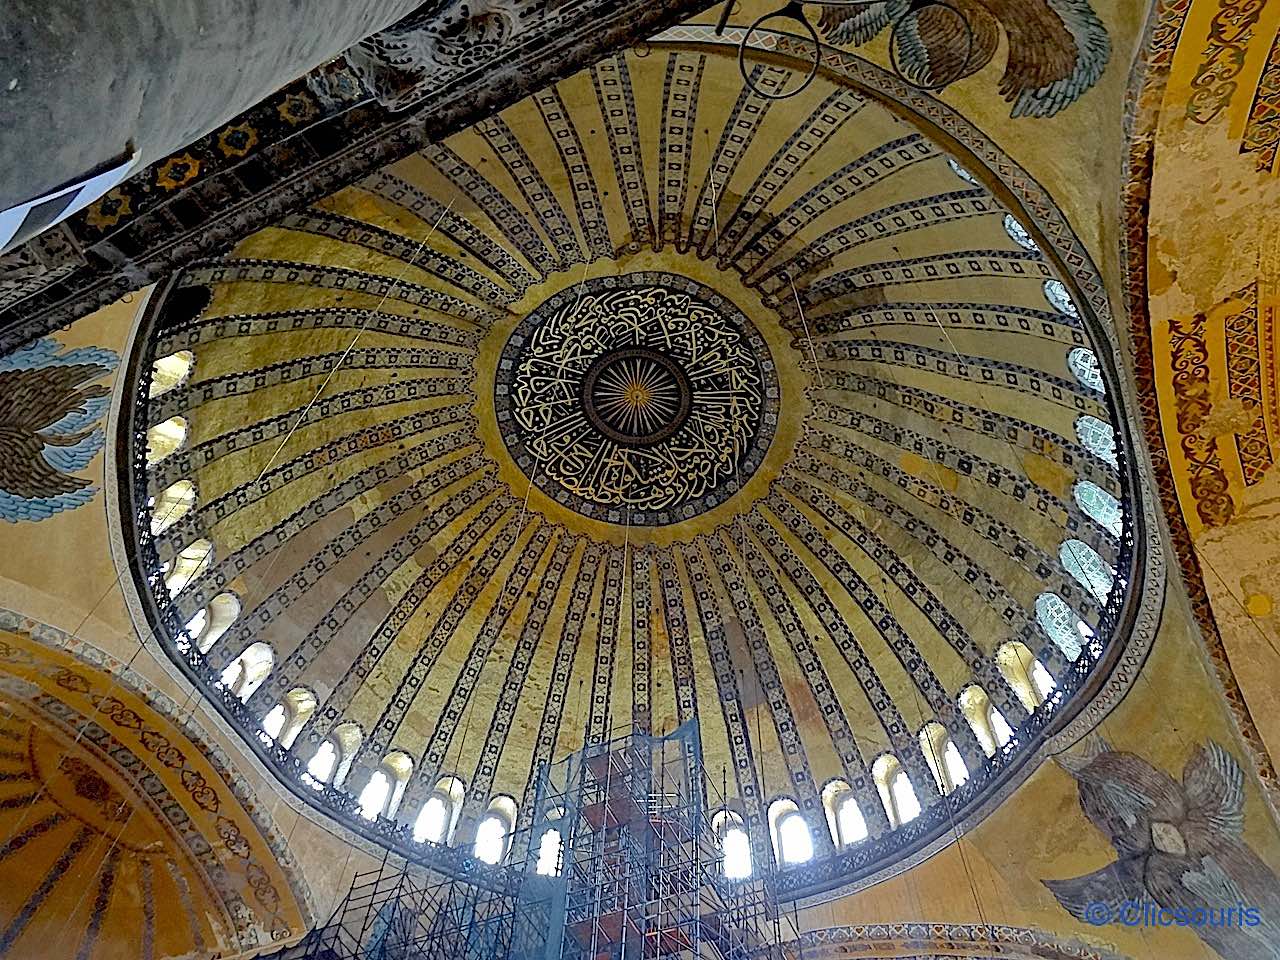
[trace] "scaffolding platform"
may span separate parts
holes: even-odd
[[[719,845],[710,824],[710,812],[723,806],[704,776],[697,725],[689,722],[665,737],[633,731],[585,748],[538,771],[532,825],[510,843],[512,862],[499,869],[478,865],[483,877],[444,877],[421,865],[390,866],[356,877],[344,902],[330,921],[278,956],[279,960],[781,960],[779,914],[765,868],[747,880],[725,879]],[[552,830],[560,840],[555,876],[537,874],[542,836]]]

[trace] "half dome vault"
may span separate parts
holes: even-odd
[[[662,732],[697,718],[706,765],[750,830],[756,864],[770,862],[769,810],[782,800],[807,818],[816,855],[780,873],[784,894],[871,880],[944,843],[1026,775],[1045,740],[1097,698],[1133,631],[1141,561],[1132,476],[1099,314],[1107,305],[1088,258],[1040,189],[957,115],[856,58],[834,56],[809,89],[774,103],[744,92],[733,49],[689,26],[575,76],[321,201],[156,288],[131,356],[120,510],[144,612],[176,661],[294,791],[376,841],[443,867],[467,855],[465,834],[499,800],[520,828],[536,825],[530,783],[537,766],[626,728]],[[414,840],[413,825],[432,793],[452,803],[452,838]],[[794,82],[783,56],[748,66],[757,90]],[[358,799],[379,776],[387,788],[373,819],[361,818]],[[866,835],[840,827],[853,801]]]

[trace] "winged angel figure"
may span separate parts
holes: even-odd
[[[827,41],[859,46],[891,27],[891,50],[900,73],[915,84],[935,90],[978,72],[993,60],[999,46],[1001,29],[1008,38],[1008,57],[999,92],[1013,105],[1012,116],[1050,117],[1072,103],[1099,80],[1110,56],[1110,40],[1105,27],[1086,0],[882,0],[874,3],[825,6],[819,25]]]
[[[1280,960],[1280,939],[1274,935],[1274,924],[1280,921],[1280,880],[1243,840],[1243,775],[1235,758],[1214,741],[1198,748],[1184,767],[1181,784],[1135,754],[1114,750],[1100,737],[1087,745],[1083,756],[1060,757],[1057,762],[1077,780],[1081,807],[1091,822],[1111,840],[1119,860],[1093,873],[1072,879],[1043,881],[1062,906],[1079,919],[1097,923],[1090,909],[1104,904],[1109,918],[1122,917],[1125,901],[1153,903],[1166,910],[1202,911],[1206,916],[1222,918],[1227,910],[1251,906],[1262,922],[1252,926],[1241,923],[1194,923],[1190,925],[1205,943],[1226,960]]]
[[[108,388],[95,382],[115,369],[119,360],[114,352],[90,346],[62,351],[62,345],[51,339],[41,339],[0,359],[0,520],[41,520],[89,502],[97,491],[90,480],[76,476],[104,446],[104,432],[96,424],[106,413],[111,399]]]

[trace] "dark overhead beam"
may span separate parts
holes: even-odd
[[[9,352],[199,258],[215,254],[284,215],[514,103],[526,95],[711,6],[710,0],[568,0],[554,5],[543,0],[455,0],[409,17],[358,46],[349,57],[325,64],[192,143],[149,166],[79,214],[0,257],[0,354]]]

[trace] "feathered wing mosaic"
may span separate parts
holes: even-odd
[[[877,4],[825,7],[819,26],[828,43],[861,45],[889,30],[891,56],[904,78],[928,89],[940,89],[986,68],[998,52],[1002,32],[1008,42],[1008,57],[999,92],[1013,105],[1012,116],[1050,117],[1074,102],[1100,79],[1110,56],[1110,40],[1106,28],[1086,0],[952,0],[920,3],[909,0],[886,0]]]
[[[1217,743],[1209,742],[1197,748],[1183,768],[1181,783],[1133,753],[1115,750],[1099,737],[1089,742],[1082,755],[1062,757],[1058,762],[1078,783],[1080,804],[1086,816],[1111,841],[1119,859],[1099,870],[1077,878],[1042,881],[1073,916],[1098,926],[1114,923],[1136,926],[1151,922],[1152,911],[1161,911],[1180,927],[1189,927],[1219,955],[1230,960],[1278,960],[1280,945],[1272,932],[1280,914],[1280,880],[1245,841],[1243,775],[1237,760]]]
[[[99,381],[117,368],[118,356],[110,350],[94,347],[66,349],[54,340],[46,337],[0,359],[0,518],[10,522],[46,519],[59,512],[82,506],[93,498],[98,488],[88,479],[75,474],[86,469],[106,442],[100,424],[110,405],[110,389]]]

